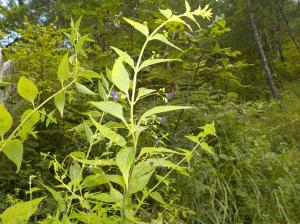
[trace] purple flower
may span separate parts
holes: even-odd
[[[174,97],[174,92],[170,92],[166,94],[166,97],[168,100],[172,100]]]
[[[156,137],[158,138],[155,138],[154,142],[157,143],[162,139],[160,137]]]
[[[153,167],[154,166],[154,162],[150,162],[150,166]]]
[[[87,213],[88,215],[89,211],[88,209],[84,209],[83,211],[86,215]]]
[[[118,100],[118,93],[114,91],[113,90],[110,94],[111,96],[114,100]]]
[[[160,121],[162,122],[166,122],[167,121],[167,117],[160,117]]]
[[[88,167],[87,169],[86,167],[86,173],[91,174],[92,172],[92,168]]]

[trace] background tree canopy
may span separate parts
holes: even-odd
[[[0,5],[0,182],[0,224],[39,223],[152,223],[201,223],[210,224],[283,223],[296,224],[300,222],[300,152],[300,2],[294,0],[61,0],[1,0]]]

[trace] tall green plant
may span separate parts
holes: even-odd
[[[79,32],[80,20],[75,23],[71,22],[71,33],[67,35],[70,43],[73,47],[73,54],[64,56],[58,68],[58,78],[63,88],[37,107],[34,102],[35,98],[39,92],[32,82],[25,77],[20,79],[18,87],[19,94],[33,105],[33,109],[27,113],[20,125],[2,143],[1,150],[6,150],[14,140],[23,145],[16,134],[24,125],[28,121],[38,114],[40,108],[52,98],[58,110],[63,117],[66,95],[74,93],[68,90],[74,83],[79,93],[89,95],[95,99],[97,94],[103,101],[90,101],[90,105],[97,109],[101,112],[87,112],[88,118],[85,122],[75,128],[80,134],[83,130],[88,147],[87,152],[81,151],[74,151],[61,163],[53,156],[46,154],[44,156],[52,159],[51,165],[55,173],[55,179],[61,184],[56,186],[64,190],[58,191],[42,183],[58,203],[57,212],[40,223],[69,223],[76,220],[85,223],[149,223],[162,223],[164,219],[173,222],[179,220],[177,208],[170,205],[165,200],[160,189],[164,185],[168,185],[172,172],[176,171],[187,176],[188,168],[185,164],[191,160],[195,151],[200,147],[208,153],[212,153],[212,149],[205,141],[208,135],[215,135],[214,123],[202,127],[199,135],[187,137],[196,145],[190,150],[179,148],[175,149],[147,146],[143,145],[139,140],[140,135],[146,133],[148,123],[162,113],[166,113],[177,110],[192,109],[192,107],[163,105],[154,107],[140,115],[136,111],[137,103],[156,92],[155,90],[138,87],[137,82],[140,72],[147,67],[161,63],[176,61],[176,59],[160,58],[152,58],[143,60],[144,53],[149,43],[156,41],[162,42],[178,50],[183,51],[170,42],[167,36],[160,31],[168,24],[175,22],[183,25],[192,31],[192,26],[182,19],[187,18],[195,22],[199,26],[195,16],[199,16],[208,20],[211,16],[211,11],[208,7],[191,10],[189,3],[185,0],[186,12],[179,15],[174,14],[170,9],[159,11],[165,16],[166,20],[151,32],[145,24],[139,23],[127,18],[123,18],[131,26],[145,36],[145,42],[136,61],[128,54],[119,49],[112,47],[119,57],[115,61],[112,70],[107,70],[106,77],[92,71],[88,71],[81,67],[81,56],[85,56],[83,49],[84,42],[92,40],[86,36],[81,36]],[[106,152],[91,159],[92,151],[103,142],[107,142]],[[92,90],[84,83],[91,80],[98,79],[98,93]],[[151,212],[150,200],[155,201],[159,208],[158,215]],[[120,122],[104,122],[108,116]],[[12,124],[7,124],[2,130],[6,133]],[[6,211],[0,216],[4,223]],[[11,115],[5,113],[6,118]],[[87,174],[83,171],[89,170]]]

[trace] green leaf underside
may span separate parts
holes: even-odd
[[[123,19],[137,30],[147,37],[149,36],[149,30],[147,26],[143,24],[137,22],[129,19],[127,18],[125,18]]]
[[[17,172],[19,172],[21,165],[23,157],[23,146],[22,142],[18,139],[14,139],[10,141],[4,146],[3,152],[9,160],[11,160],[17,167]]]
[[[63,84],[65,80],[67,80],[70,76],[70,71],[68,58],[68,54],[69,53],[65,54],[60,63],[58,68],[58,72],[57,74],[59,81]]]
[[[54,97],[54,103],[59,112],[61,116],[62,117],[63,117],[65,104],[65,91],[63,91],[61,92]]]
[[[0,137],[3,137],[5,133],[7,133],[10,129],[11,128],[13,123],[13,119],[9,112],[6,109],[3,104],[0,104]]]
[[[83,94],[90,95],[97,95],[97,94],[85,86],[79,83],[76,83],[75,85],[77,90],[81,93]]]
[[[114,131],[107,127],[100,124],[91,117],[91,119],[93,123],[97,129],[101,134],[102,135],[107,138],[114,143],[122,147],[124,147],[126,145],[126,141],[123,136],[120,135]]]
[[[33,104],[35,99],[39,93],[38,89],[37,88],[34,83],[30,80],[23,76],[19,79],[17,87],[17,89],[20,96],[26,100]]]
[[[122,91],[126,94],[128,95],[128,92],[130,84],[130,80],[129,75],[124,65],[123,66],[124,58],[125,57],[119,57],[115,62],[112,72],[112,76],[111,78],[113,83]]]
[[[152,40],[157,40],[162,42],[180,51],[184,51],[178,47],[170,42],[164,34],[160,34],[158,33],[154,35],[151,39]]]
[[[117,153],[116,160],[116,161],[122,174],[123,175],[126,186],[128,187],[129,177],[130,170],[133,163],[135,159],[135,152],[134,148],[133,148],[125,147],[127,148],[123,148]]]
[[[126,123],[126,121],[123,115],[123,109],[121,104],[115,102],[107,101],[104,101],[100,102],[91,102],[92,106],[93,105],[100,110],[113,116],[120,119],[121,120],[125,123]]]

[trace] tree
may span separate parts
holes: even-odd
[[[257,48],[258,53],[260,58],[261,63],[263,67],[267,83],[272,93],[272,96],[276,99],[280,99],[280,96],[276,86],[269,66],[268,61],[261,43],[261,39],[259,35],[256,23],[256,20],[253,11],[252,4],[251,0],[246,0],[246,5],[249,16],[250,22],[255,40]]]

